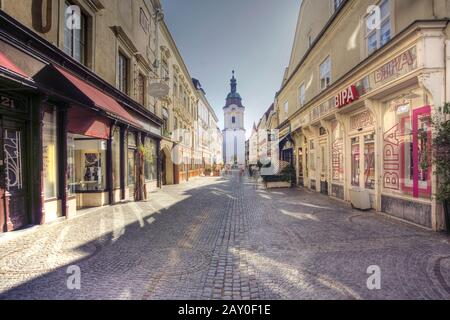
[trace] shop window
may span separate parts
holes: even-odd
[[[364,170],[365,188],[371,190],[375,189],[375,180],[376,182],[375,175],[375,136],[376,135],[373,134],[364,136],[365,149],[364,154],[364,160],[365,166]]]
[[[144,144],[145,148],[145,166],[144,170],[145,178],[148,181],[156,180],[157,178],[157,148],[156,141],[146,136]]]
[[[343,131],[341,126],[338,121],[333,121],[331,125],[332,131],[332,181],[339,183],[344,183],[344,171],[343,164],[344,166],[343,149]]]
[[[315,171],[316,170],[315,153],[315,145],[313,140],[310,141],[309,159],[309,168],[311,171]]]
[[[320,89],[323,90],[327,88],[331,85],[331,58],[327,57],[324,62],[320,65]]]
[[[417,198],[430,198],[432,190],[431,183],[431,108],[428,106],[413,108],[414,101],[402,103],[392,102],[388,104],[384,119],[385,130],[384,135],[383,162],[384,173],[383,174],[383,187],[386,192],[392,192]],[[418,99],[417,103],[421,103]]]
[[[135,185],[136,171],[136,151],[137,147],[136,140],[136,136],[134,132],[130,132],[128,135],[128,143],[127,162],[128,166],[127,175],[128,186],[133,186]]]
[[[58,198],[58,161],[57,138],[57,114],[54,107],[47,107],[44,112],[42,141],[43,139],[43,164],[44,186],[45,199]]]
[[[113,177],[113,188],[115,189],[119,189],[120,187],[120,177],[121,155],[120,148],[121,143],[120,136],[120,132],[119,128],[115,128],[112,140],[112,145]]]
[[[76,148],[75,143],[75,139],[74,135],[70,134],[68,134],[67,141],[67,157],[68,155],[67,165],[68,195],[74,195],[76,191],[76,173],[75,175],[76,170],[75,157]]]
[[[357,187],[361,186],[360,185],[360,137],[356,137],[351,139],[351,185]]]
[[[64,36],[64,52],[69,55],[78,62],[82,64],[86,65],[87,55],[87,45],[88,31],[87,23],[88,19],[85,13],[80,10],[78,6],[74,6],[69,2],[65,0],[64,13],[65,11]],[[66,21],[73,21],[74,25],[69,29],[69,23],[66,23]]]
[[[107,145],[106,140],[96,139],[78,135],[75,135],[74,143],[75,149],[75,192],[92,191],[104,191],[106,188],[106,172],[105,168],[106,162],[106,151]]]
[[[321,168],[322,174],[326,174],[328,170],[328,158],[325,146],[321,146]]]

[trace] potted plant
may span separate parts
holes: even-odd
[[[444,121],[435,121],[434,126],[436,130],[436,134],[433,143],[433,148],[434,162],[436,166],[436,170],[435,174],[437,175],[439,182],[438,189],[436,195],[437,199],[442,202],[444,208],[446,227],[447,232],[450,233],[450,120]]]

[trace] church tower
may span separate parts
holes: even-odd
[[[223,131],[224,141],[224,148],[223,152],[224,158],[224,163],[234,165],[234,164],[243,165],[245,164],[245,142],[246,132],[244,122],[244,118],[245,108],[242,104],[242,99],[237,90],[237,81],[233,70],[232,77],[230,82],[231,90],[226,99],[226,104],[224,108],[224,121],[225,127]]]

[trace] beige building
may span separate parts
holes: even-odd
[[[365,0],[321,1],[303,0],[290,63],[276,99],[276,104],[281,140],[281,153],[295,164],[299,183],[310,189],[365,208],[372,208],[382,213],[434,230],[441,230],[444,226],[442,211],[434,196],[437,183],[432,164],[430,151],[432,138],[431,119],[448,99],[450,92],[448,81],[449,69],[445,67],[450,57],[448,20],[450,16],[450,3],[444,0],[417,1],[405,0]]]
[[[142,200],[152,188],[158,187],[160,168],[158,161],[163,119],[161,110],[149,93],[149,84],[159,80],[158,52],[155,20],[160,9],[159,0],[70,0],[24,1],[2,0],[0,4],[1,34],[0,41],[2,98],[22,106],[11,118],[11,109],[0,110],[2,120],[11,119],[11,128],[1,127],[4,132],[13,132],[16,139],[13,144],[17,150],[11,152],[20,156],[11,158],[5,153],[11,177],[0,190],[8,190],[9,201],[0,210],[0,223],[6,231],[18,229],[24,225],[48,222],[58,218],[74,216],[81,209],[106,205],[128,200]]]
[[[199,95],[188,70],[172,37],[163,19],[159,19],[158,28],[158,52],[160,72],[160,77],[167,79],[166,83],[170,86],[170,94],[157,103],[157,109],[156,113],[161,115],[164,121],[163,130],[163,140],[161,144],[162,156],[162,176],[163,184],[176,184],[187,181],[193,177],[200,176],[202,163],[200,150],[195,147],[198,143],[197,127]]]
[[[221,151],[218,155],[217,150],[218,144],[221,143],[221,135],[217,135],[218,125],[218,118],[214,110],[207,99],[206,94],[202,87],[200,82],[196,79],[193,79],[194,86],[197,88],[197,93],[199,97],[198,106],[197,131],[196,147],[200,156],[201,162],[201,174],[208,176],[213,175],[213,171],[216,170],[216,165],[221,164],[223,160],[217,157],[221,155]],[[220,145],[220,149],[222,149],[222,145]]]

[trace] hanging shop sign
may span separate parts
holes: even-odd
[[[353,102],[359,99],[359,94],[356,86],[352,85],[339,93],[335,98],[335,107],[337,108],[341,108],[352,103]]]
[[[169,93],[170,89],[168,85],[164,83],[153,83],[149,85],[149,95],[155,98],[161,98],[167,96]]]

